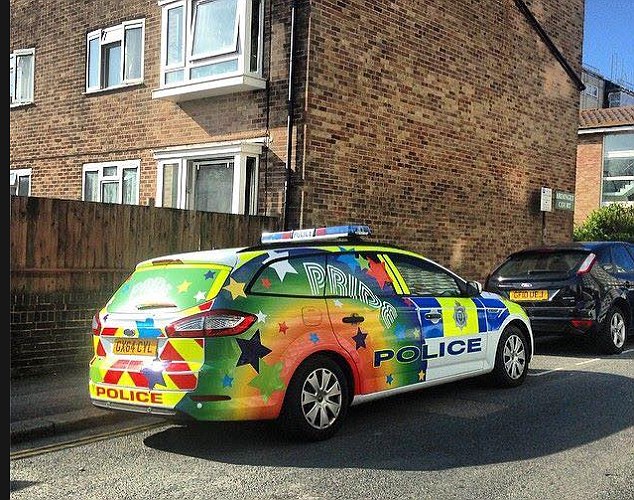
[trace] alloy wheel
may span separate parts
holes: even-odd
[[[620,312],[616,312],[611,316],[610,329],[611,337],[615,347],[619,348],[622,347],[625,341],[626,333],[626,328],[624,319]]]
[[[521,338],[516,335],[510,335],[505,343],[503,353],[503,358],[505,369],[509,377],[514,380],[520,378],[524,371],[526,363],[526,354],[524,345]]]
[[[342,392],[341,385],[336,375],[331,371],[325,368],[318,368],[310,373],[306,378],[302,388],[301,397],[301,405],[303,414],[307,422],[313,427],[317,429],[325,429],[332,425],[338,417],[342,407]]]

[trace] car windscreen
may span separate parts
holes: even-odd
[[[145,265],[136,269],[133,273],[120,287],[111,298],[106,307],[108,312],[127,313],[136,313],[153,310],[178,311],[198,305],[215,297],[219,291],[230,270],[227,266],[203,263],[175,263],[163,265]]]
[[[510,278],[508,277],[520,277],[525,278],[543,276],[541,277],[560,278],[565,277],[575,272],[580,266],[588,254],[588,251],[570,250],[560,250],[558,251],[543,251],[525,252],[513,255],[504,263],[500,267],[493,275],[495,277]]]

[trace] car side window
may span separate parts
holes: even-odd
[[[409,295],[424,296],[445,297],[462,296],[461,288],[455,277],[440,267],[428,261],[401,254],[390,254],[389,258],[394,266],[400,274],[408,289],[403,292],[409,292]]]
[[[619,273],[629,273],[634,271],[634,261],[626,249],[623,245],[617,245],[612,248],[612,259],[614,266],[614,272]]]
[[[325,268],[325,255],[303,255],[294,257],[280,258],[265,262],[261,270],[250,285],[249,292],[254,294],[302,297],[322,297],[324,293],[326,266]]]
[[[385,262],[383,256],[376,253],[366,252],[345,252],[328,255],[327,261],[327,275],[326,296],[354,297],[363,296],[368,290],[378,297],[389,297],[397,295],[393,280],[392,272]]]

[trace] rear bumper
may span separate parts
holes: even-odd
[[[595,334],[597,327],[596,321],[592,320],[591,325],[587,328],[578,328],[573,323],[574,320],[589,319],[576,316],[572,316],[557,318],[548,317],[533,315],[529,315],[534,336],[555,335],[568,335],[583,336],[587,337]]]

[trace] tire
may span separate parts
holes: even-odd
[[[501,334],[497,348],[494,367],[490,379],[497,387],[517,387],[523,383],[528,373],[529,357],[529,350],[527,341],[525,336],[521,329],[514,325],[508,325]]]
[[[339,430],[346,415],[349,405],[349,393],[348,382],[340,366],[328,357],[321,355],[317,355],[307,359],[298,367],[289,384],[278,422],[281,432],[295,439],[311,441],[318,441],[330,438]]]
[[[597,344],[599,349],[606,354],[618,354],[622,352],[624,347],[628,332],[626,317],[621,309],[617,306],[612,306],[598,329]]]

